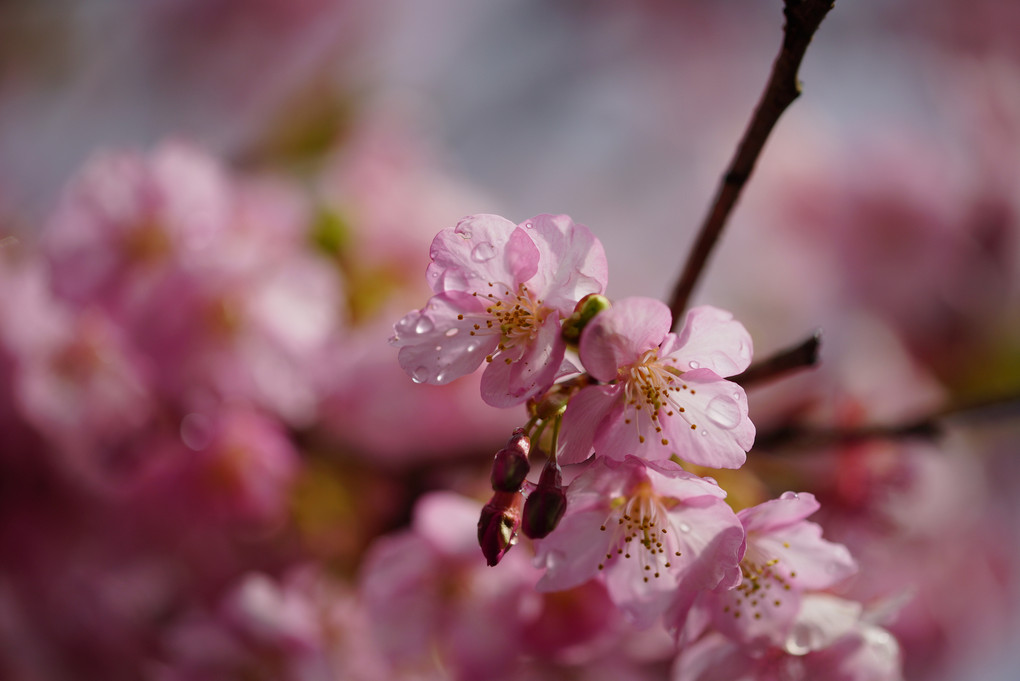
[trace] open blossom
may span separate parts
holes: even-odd
[[[819,509],[819,504],[812,494],[787,492],[777,498],[737,513],[745,532],[746,549],[740,564],[742,579],[737,588],[716,590],[700,594],[697,608],[703,611],[693,621],[710,621],[716,629],[733,639],[747,645],[780,645],[791,634],[806,594],[831,587],[854,573],[857,566],[846,547],[823,539],[821,527],[805,519]],[[673,625],[681,626],[686,615],[682,608],[677,608],[667,617]]]
[[[391,343],[400,348],[398,359],[405,371],[418,383],[444,384],[472,372],[485,360],[488,364],[481,380],[482,397],[491,406],[504,407],[520,404],[544,390],[552,383],[564,358],[565,345],[560,332],[561,320],[570,315],[578,300],[591,293],[602,293],[607,281],[607,264],[602,246],[586,227],[574,224],[567,216],[539,215],[518,226],[494,214],[465,217],[455,228],[441,231],[432,242],[427,278],[435,294],[423,309],[409,313],[395,325]]]
[[[688,462],[716,468],[739,468],[753,442],[755,429],[748,417],[746,396],[741,386],[723,379],[743,371],[751,363],[752,345],[748,331],[726,311],[706,306],[691,309],[679,334],[670,333],[671,317],[668,306],[652,298],[625,298],[595,317],[582,333],[579,347],[580,359],[590,375],[604,384],[585,387],[571,399],[562,422],[560,463],[575,463],[586,459],[594,447],[595,455],[618,459],[633,453],[649,460],[667,459],[674,455]]]
[[[672,462],[653,463],[629,456],[624,462],[598,459],[567,488],[567,511],[557,528],[547,538],[536,542],[536,562],[547,568],[538,590],[552,591],[570,588],[597,577],[605,581],[611,599],[639,625],[648,625],[677,598],[686,598],[689,593],[720,586],[733,586],[740,581],[738,566],[744,535],[736,515],[724,501],[725,492],[713,482],[688,473]]]
[[[692,644],[684,647],[674,666],[672,678],[676,681],[808,681],[819,679],[830,679],[842,681],[902,681],[900,649],[896,639],[884,629],[862,617],[862,609],[859,604],[826,594],[813,594],[807,597],[795,621],[793,631],[783,642],[761,649],[746,646],[717,632],[710,632]]]

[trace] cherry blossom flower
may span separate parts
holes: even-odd
[[[755,681],[831,679],[842,681],[898,681],[902,679],[900,649],[896,639],[884,629],[870,622],[859,604],[826,594],[813,594],[806,597],[791,634],[781,643],[762,649],[746,646],[718,632],[710,632],[692,644],[684,647],[674,666],[672,678],[678,681]]]
[[[560,321],[571,314],[578,300],[591,293],[602,293],[607,281],[607,264],[602,246],[586,227],[574,224],[567,216],[539,215],[518,226],[495,215],[473,215],[462,220],[455,228],[441,231],[433,241],[427,279],[435,294],[423,309],[406,314],[395,326],[391,343],[400,348],[398,360],[410,377],[418,383],[444,384],[474,371],[484,361],[488,363],[480,383],[483,400],[492,406],[507,407],[525,402],[551,385],[563,361],[565,346],[560,333]]]
[[[512,665],[530,624],[524,614],[540,609],[540,598],[532,588],[539,575],[522,552],[509,552],[495,569],[487,567],[479,557],[476,527],[481,507],[476,501],[448,492],[435,492],[422,497],[416,505],[410,529],[378,538],[370,547],[361,566],[360,592],[374,639],[384,657],[399,671],[392,678],[438,677],[436,666],[443,670],[442,678],[460,679],[497,678],[503,670]]]
[[[667,459],[674,455],[688,462],[718,468],[740,468],[756,434],[748,415],[746,395],[740,386],[722,378],[742,372],[751,362],[752,347],[749,333],[726,311],[706,306],[691,309],[679,334],[670,333],[671,317],[667,305],[653,299],[636,297],[620,300],[610,309],[597,315],[581,335],[579,350],[584,369],[604,384],[585,387],[572,398],[563,417],[559,461],[564,464],[582,462],[594,448],[596,455],[620,460],[631,453],[650,460]]]
[[[567,488],[567,511],[557,528],[545,539],[536,541],[536,563],[547,569],[537,588],[545,592],[566,589],[596,577],[604,580],[613,601],[640,626],[647,626],[676,599],[696,590],[735,586],[741,580],[738,567],[744,534],[736,516],[723,499],[726,493],[712,481],[688,473],[672,462],[653,463],[629,456],[622,462],[599,458]]]
[[[740,564],[742,579],[737,588],[716,590],[700,594],[697,607],[705,610],[704,617],[695,618],[695,622],[710,620],[716,629],[733,639],[750,646],[765,644],[781,645],[792,630],[805,593],[831,587],[854,573],[857,566],[846,547],[822,539],[820,526],[804,519],[820,508],[813,494],[786,492],[778,498],[741,511],[737,514],[745,530],[746,549]],[[682,625],[686,612],[679,606],[666,617],[674,626]]]

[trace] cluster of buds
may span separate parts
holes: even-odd
[[[482,510],[478,525],[478,540],[489,567],[496,565],[517,540],[517,534],[522,522],[522,508],[524,504],[523,486],[530,467],[528,456],[530,449],[530,439],[520,427],[512,434],[505,447],[495,454],[490,479],[494,494]]]
[[[551,459],[546,463],[539,480],[525,500],[523,491],[530,468],[528,457],[531,443],[523,428],[518,428],[512,434],[505,447],[495,454],[490,480],[494,493],[482,510],[478,524],[478,540],[488,565],[495,566],[516,542],[518,531],[533,539],[543,538],[555,529],[566,510],[566,497],[562,483],[560,467]]]

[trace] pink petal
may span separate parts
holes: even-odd
[[[545,304],[558,310],[565,316],[569,315],[578,300],[591,293],[602,293],[605,289],[608,277],[608,268],[603,246],[584,225],[575,225],[568,216],[543,214],[528,220],[522,225],[537,245],[541,255],[538,270],[530,286],[544,300]]]
[[[750,335],[741,323],[735,320],[730,312],[708,306],[701,306],[689,309],[679,335],[671,337],[662,347],[660,356],[674,356],[678,361],[678,366],[683,370],[703,368],[709,369],[724,377],[735,375],[747,368],[752,358],[752,341]]]
[[[535,541],[536,555],[534,563],[539,567],[543,567],[547,570],[535,588],[540,591],[559,591],[577,586],[598,575],[598,565],[606,553],[610,535],[599,529],[608,514],[604,507],[596,507],[586,511],[572,512],[568,502],[568,513],[553,532],[547,538]]]
[[[782,646],[791,629],[800,607],[801,595],[800,591],[787,591],[763,590],[755,594],[747,594],[735,589],[721,591],[709,599],[715,628],[729,637],[744,644]]]
[[[721,634],[710,633],[683,649],[674,664],[671,680],[676,681],[755,681],[759,678],[755,672],[755,659],[750,656],[746,648],[732,641]]]
[[[659,346],[669,330],[671,323],[669,308],[658,300],[640,297],[624,298],[615,303],[611,308],[600,313],[589,323],[582,333],[579,345],[579,356],[586,370],[599,381],[610,381],[616,378],[620,367],[636,362],[644,352]]]
[[[486,368],[481,380],[481,394],[484,401],[491,406],[503,408],[518,405],[543,392],[551,386],[563,361],[565,345],[560,335],[558,323],[550,317],[540,327],[539,334],[520,350],[514,354],[515,348],[499,353]]]
[[[858,626],[863,608],[860,603],[847,600],[827,594],[809,594],[804,596],[801,607],[792,631],[787,639],[785,647],[790,654],[799,655],[829,647],[844,636],[850,633]]]
[[[724,380],[709,369],[698,369],[683,373],[682,380],[687,389],[674,399],[677,405],[672,416],[666,416],[665,407],[660,412],[660,422],[663,429],[662,436],[669,442],[668,449],[685,461],[714,468],[739,468],[746,459],[746,452],[753,444],[755,429],[749,418],[746,396],[740,385]],[[648,448],[652,452],[663,447],[659,441],[652,440]],[[678,412],[678,407],[683,407],[683,412]]]
[[[728,494],[713,480],[701,477],[687,471],[674,461],[648,461],[635,456],[630,456],[626,458],[640,464],[645,470],[658,495],[687,500],[703,496],[724,499]]]
[[[748,533],[748,556],[753,551],[759,557],[758,561],[778,559],[776,567],[780,572],[784,572],[789,584],[795,589],[812,590],[829,588],[856,572],[857,565],[845,546],[822,539],[822,527],[808,521],[802,521],[791,526],[762,535]]]
[[[573,396],[563,416],[558,444],[559,450],[557,457],[561,466],[583,462],[591,454],[596,430],[607,418],[610,412],[619,401],[621,386],[590,386],[583,389]]]
[[[792,525],[807,518],[819,509],[820,505],[813,494],[809,493],[784,492],[779,498],[766,501],[755,506],[741,510],[738,514],[747,532],[769,532]]]
[[[483,336],[470,334],[474,331],[471,316],[484,311],[483,304],[475,297],[462,292],[453,291],[433,296],[423,310],[411,312],[395,324],[391,344],[399,347],[398,360],[402,368],[417,382],[438,385],[448,383],[475,370],[487,354],[494,350],[499,340],[498,335]]]
[[[482,292],[488,290],[490,284],[501,284],[513,290],[533,276],[538,268],[539,250],[529,236],[510,221],[498,216],[482,214],[466,217],[453,229],[445,229],[434,238],[430,251],[431,263],[427,269],[426,278],[435,293],[449,290]]]

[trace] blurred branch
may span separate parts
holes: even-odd
[[[934,440],[943,434],[944,421],[955,418],[977,419],[1016,418],[1020,415],[1020,390],[1009,393],[954,403],[926,415],[896,424],[875,424],[852,428],[820,428],[790,424],[759,433],[754,444],[755,451],[783,449],[787,451],[804,451],[824,447],[849,445],[876,439],[896,440],[913,439]]]
[[[764,360],[755,363],[743,372],[729,379],[746,388],[752,385],[783,376],[798,369],[811,367],[817,364],[821,337],[821,331],[816,331],[812,336],[795,346],[780,351]]]
[[[825,16],[834,7],[834,0],[784,0],[784,39],[766,87],[718,189],[710,211],[703,224],[680,277],[674,289],[670,303],[675,328],[680,324],[691,295],[732,210],[753,170],[755,164],[771,131],[784,111],[801,93],[797,76],[802,59],[811,40]]]

